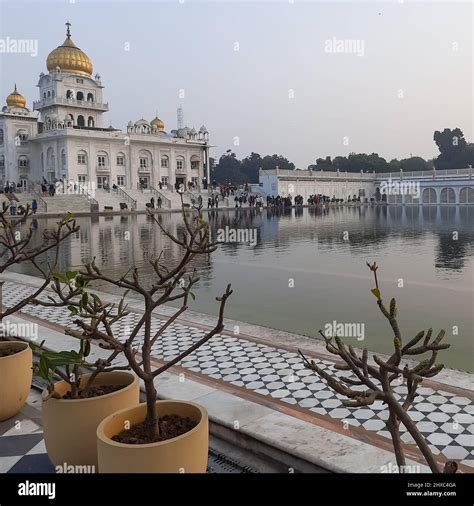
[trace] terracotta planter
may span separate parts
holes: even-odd
[[[48,393],[43,391],[42,416],[43,420],[44,438],[49,458],[55,466],[62,465],[85,465],[94,466],[97,472],[97,456],[96,433],[97,427],[104,418],[118,410],[134,406],[139,404],[139,379],[129,372],[118,371],[99,374],[93,384],[102,385],[127,385],[126,387],[112,393],[96,397],[84,399],[57,399],[51,398],[44,400]],[[66,382],[62,381],[55,384],[55,391],[63,396],[70,388]],[[85,384],[90,374],[81,377],[81,386]]]
[[[0,422],[14,416],[22,409],[28,397],[30,391],[32,380],[32,350],[27,343],[20,341],[2,341],[0,344],[0,349],[10,348],[19,349],[17,353],[0,358]]]
[[[141,404],[136,407],[122,410],[113,414],[102,421],[97,430],[99,473],[205,473],[207,468],[209,431],[208,416],[207,411],[202,407],[189,401],[157,401],[156,408],[158,416],[175,414],[191,418],[199,424],[188,432],[175,438],[156,443],[134,445],[115,442],[110,438],[123,430],[127,421],[132,426],[145,420],[146,413],[146,404]]]

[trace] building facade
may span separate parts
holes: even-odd
[[[310,195],[321,194],[338,199],[346,200],[354,196],[359,197],[362,202],[378,201],[381,199],[389,204],[437,205],[442,204],[453,204],[470,205],[474,204],[474,170],[471,166],[463,169],[434,170],[414,172],[381,173],[369,172],[356,173],[333,171],[289,170],[276,169],[272,170],[259,170],[259,190],[263,195],[276,196],[299,195],[303,196],[305,202]]]
[[[47,58],[47,73],[41,73],[38,81],[39,99],[33,103],[33,111],[27,108],[26,100],[16,88],[8,97],[0,115],[0,183],[12,182],[19,183],[26,188],[45,181],[52,182],[62,179],[94,185],[99,189],[116,185],[125,189],[135,189],[139,187],[158,187],[160,183],[170,188],[191,183],[199,187],[205,178],[209,182],[209,133],[203,125],[198,131],[193,128],[184,127],[166,132],[164,122],[157,117],[150,121],[143,119],[129,122],[125,131],[104,126],[103,114],[109,111],[109,105],[103,101],[103,85],[99,74],[93,75],[93,66],[88,56],[73,43],[68,22],[65,42],[52,51]]]

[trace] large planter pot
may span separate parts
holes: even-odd
[[[57,399],[53,398],[45,399],[48,395],[47,391],[43,392],[42,414],[45,444],[49,458],[55,466],[74,465],[84,465],[93,466],[97,471],[97,454],[96,433],[98,425],[104,418],[118,410],[134,406],[139,404],[139,379],[129,372],[118,372],[99,373],[94,381],[95,385],[128,385],[125,387],[112,393],[96,397],[81,399]],[[55,384],[55,391],[62,396],[71,389],[66,382],[62,381]],[[85,384],[90,374],[81,376],[81,387]]]
[[[0,357],[0,422],[14,416],[21,410],[27,399],[30,391],[32,379],[32,350],[27,343],[19,341],[2,341],[0,344],[0,350],[8,348],[19,351],[11,355]]]
[[[191,430],[180,436],[161,442],[146,444],[126,444],[113,441],[111,438],[123,430],[127,422],[132,426],[145,420],[146,412],[146,404],[141,404],[136,407],[122,410],[109,416],[100,423],[97,430],[99,473],[205,473],[207,468],[209,431],[208,416],[207,411],[202,407],[194,403],[186,401],[156,401],[156,411],[159,417],[172,414],[190,418],[199,424]]]

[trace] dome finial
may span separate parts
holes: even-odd
[[[70,28],[71,24],[68,19],[68,21],[64,24],[67,26],[67,33],[66,31],[67,38],[70,38],[71,36]]]
[[[14,91],[17,92],[17,86],[15,82],[14,87]]]

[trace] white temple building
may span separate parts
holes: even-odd
[[[67,30],[65,42],[52,51],[47,58],[47,73],[41,73],[38,81],[39,99],[33,103],[33,111],[39,111],[38,118],[27,106],[27,102],[15,86],[0,114],[0,184],[7,182],[21,183],[24,188],[43,182],[54,182],[60,179],[91,184],[98,189],[115,185],[127,189],[157,187],[161,184],[168,188],[191,183],[200,187],[205,177],[209,182],[209,138],[207,129],[203,126],[198,131],[185,127],[167,132],[163,121],[157,117],[150,121],[143,119],[129,122],[125,131],[104,126],[103,114],[109,110],[109,105],[103,99],[103,85],[99,74],[93,75],[93,65],[89,58],[71,39],[70,24],[66,22]]]

